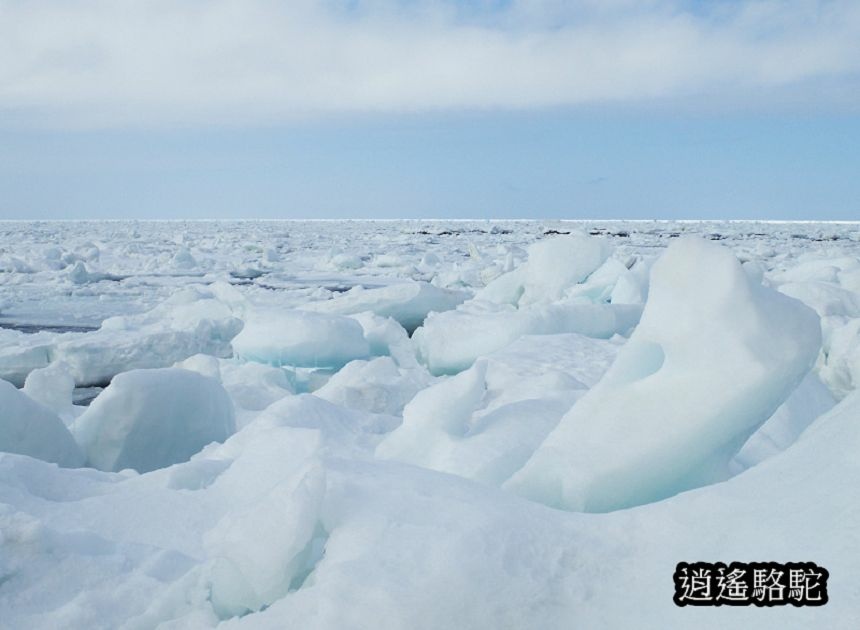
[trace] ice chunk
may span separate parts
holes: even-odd
[[[105,280],[117,281],[122,279],[122,277],[106,273],[89,271],[83,261],[78,261],[68,273],[68,276],[72,283],[80,285],[85,284],[98,282]]]
[[[237,407],[244,410],[253,411],[260,411],[280,399],[295,393],[295,388],[287,370],[253,362],[243,363],[225,361],[220,369],[222,383]]]
[[[466,369],[480,356],[502,349],[523,336],[568,333],[578,333],[593,337],[609,338],[616,334],[627,334],[636,324],[642,311],[641,305],[562,302],[546,305],[534,305],[518,309],[509,306],[501,308],[475,302],[462,309],[431,315],[413,337],[419,356],[433,374],[450,374]]]
[[[68,424],[78,415],[73,405],[73,396],[75,384],[70,367],[65,363],[60,361],[43,368],[30,372],[26,379],[23,391],[30,398],[50,409],[61,417]]]
[[[528,246],[528,261],[516,269],[497,278],[478,293],[477,298],[489,302],[519,305],[526,305],[541,301],[554,301],[560,299],[569,288],[584,280],[604,263],[611,253],[611,246],[603,239],[591,238],[583,233],[576,232],[571,234],[543,240]]]
[[[103,322],[100,330],[80,335],[59,337],[49,350],[51,360],[62,360],[70,365],[76,382],[80,386],[104,384],[117,374],[133,369],[165,367],[199,353],[228,358],[232,352],[230,342],[242,327],[242,321],[234,316],[230,308],[207,291],[200,289],[188,289],[176,293],[162,304],[141,315],[109,318]]]
[[[614,304],[643,304],[647,300],[650,265],[650,261],[638,261],[633,267],[620,275],[611,291],[610,298],[610,302]]]
[[[787,283],[780,286],[779,291],[803,302],[815,310],[821,317],[836,315],[854,318],[860,317],[860,295],[849,290],[843,289],[836,285],[822,282],[804,282],[802,283]]]
[[[552,372],[560,372],[574,379],[588,389],[597,383],[612,363],[626,339],[620,336],[610,339],[598,339],[574,333],[564,333],[552,335],[530,335],[524,336],[503,349],[488,355],[490,364],[488,379],[498,381],[496,387],[508,393],[515,391],[524,392],[533,380]],[[540,398],[541,390],[533,390],[530,395]]]
[[[578,335],[551,335],[523,338],[502,351],[480,359],[468,370],[419,392],[405,408],[403,424],[392,432],[375,450],[380,459],[394,459],[497,485],[501,484],[523,465],[564,414],[587,389],[573,374],[580,374],[589,380],[599,378],[600,371],[606,368],[618,347],[611,342],[594,340]]]
[[[144,472],[186,461],[209,443],[223,441],[236,430],[232,403],[218,380],[175,367],[145,370],[134,370],[117,375],[72,427],[76,439],[84,451],[90,465],[101,470],[116,471],[128,468]]]
[[[84,457],[71,435],[58,416],[46,407],[36,402],[7,382],[0,380],[0,451],[22,454],[67,467],[77,467],[83,465]]]
[[[692,237],[676,241],[653,266],[649,299],[639,325],[603,379],[573,407],[527,463],[507,484],[511,490],[549,505],[572,510],[607,511],[650,502],[727,477],[729,461],[749,437],[788,396],[812,366],[821,345],[817,315],[798,301],[751,282],[732,252],[718,245]]]
[[[318,523],[325,486],[325,474],[321,467],[312,463],[293,479],[285,479],[273,487],[263,499],[227,515],[206,536],[207,551],[215,558],[211,571],[211,600],[217,614],[223,618],[241,615],[267,606],[299,586],[321,556],[326,533]]]
[[[202,375],[219,380],[222,380],[220,361],[217,357],[205,354],[196,354],[182,361],[176,363],[171,367],[174,367],[196,372]]]
[[[241,333],[233,341],[234,352],[242,359],[275,365],[288,365],[304,367],[341,367],[352,360],[366,358],[370,355],[370,347],[364,336],[362,327],[356,320],[343,316],[296,310],[258,311],[250,314]]]
[[[380,436],[391,431],[401,423],[401,418],[392,415],[345,408],[318,397],[314,394],[301,394],[281,399],[264,409],[250,427],[259,430],[266,427],[287,427],[319,430],[324,437],[329,447],[333,445],[352,454],[374,447],[380,440]]]
[[[391,357],[384,356],[367,361],[358,360],[349,363],[329,380],[324,386],[314,392],[316,396],[345,407],[356,410],[393,415],[400,415],[404,407],[418,392],[431,384],[434,379],[422,366],[404,369],[399,367]]]
[[[0,378],[10,382],[17,386],[23,386],[27,376],[32,370],[47,367],[51,360],[50,356],[54,341],[60,337],[56,334],[43,331],[33,334],[27,334],[14,330],[0,329]]]
[[[174,255],[171,261],[173,266],[178,269],[192,269],[198,266],[197,260],[193,256],[190,250],[186,247],[180,247]]]
[[[370,312],[358,313],[351,317],[360,323],[364,331],[364,335],[370,345],[371,354],[375,356],[390,355],[399,367],[406,368],[418,367],[419,363],[415,355],[415,349],[411,339],[405,329],[393,319],[379,316]]]
[[[788,398],[764,424],[750,438],[732,461],[731,470],[736,473],[757,464],[789,447],[811,423],[834,407],[835,401],[833,396],[814,372],[810,372]]]
[[[860,386],[860,318],[849,320],[841,326],[834,326],[825,342],[825,363],[820,369],[820,377],[839,400]]]
[[[328,301],[311,303],[302,307],[308,310],[348,315],[369,311],[384,317],[390,317],[398,322],[408,331],[412,331],[423,323],[429,313],[446,311],[454,308],[466,300],[469,296],[467,292],[440,288],[424,282],[406,282],[373,289],[353,289]]]

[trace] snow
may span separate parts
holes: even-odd
[[[72,432],[86,455],[88,464],[100,470],[117,471],[129,468],[142,473],[186,461],[208,444],[225,440],[236,429],[232,401],[218,381],[178,367],[146,370],[132,370],[118,375],[72,426]]]
[[[691,237],[677,240],[653,266],[649,299],[639,325],[603,379],[576,404],[523,467],[505,486],[511,490],[554,507],[586,511],[608,511],[663,499],[684,490],[722,480],[728,476],[728,464],[748,438],[775,411],[808,372],[817,357],[821,345],[817,315],[801,303],[751,281],[733,254],[721,246]]]
[[[815,223],[546,221],[118,222],[0,222],[0,377],[0,466],[0,626],[12,628],[464,628],[856,628],[860,606],[860,465],[860,394],[860,225]],[[677,608],[671,600],[675,563],[695,561],[813,561],[830,570],[830,604],[820,608]],[[105,387],[88,407],[81,406],[82,384]]]
[[[8,382],[0,380],[0,452],[18,453],[68,467],[75,467],[83,464],[83,456],[68,430],[57,415],[48,408],[31,399]]]

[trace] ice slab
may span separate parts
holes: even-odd
[[[405,282],[377,288],[367,289],[358,286],[327,301],[309,303],[303,307],[308,310],[345,315],[370,312],[380,316],[393,318],[408,331],[413,331],[424,322],[429,313],[451,310],[470,297],[469,292],[440,288],[424,282]]]
[[[480,359],[469,369],[421,391],[404,407],[403,424],[387,436],[376,449],[376,456],[382,459],[394,459],[496,485],[500,485],[522,466],[564,415],[588,387],[576,375],[588,381],[596,380],[608,366],[618,349],[614,343],[571,334],[524,337],[504,350]]]
[[[58,414],[66,424],[71,423],[77,415],[77,410],[73,405],[75,383],[70,367],[60,360],[44,368],[37,369],[29,373],[24,384],[23,391],[27,396]]]
[[[324,385],[313,393],[316,396],[350,409],[393,415],[401,415],[404,407],[417,393],[431,384],[435,379],[422,367],[400,368],[392,357],[383,356],[367,361],[359,360],[351,362],[337,373]]]
[[[785,401],[763,425],[752,435],[732,461],[730,468],[734,474],[760,463],[786,449],[818,418],[826,413],[835,406],[836,402],[831,393],[814,372],[810,372]]]
[[[584,280],[604,263],[613,250],[605,239],[592,238],[581,232],[575,232],[568,235],[558,236],[539,241],[528,247],[528,260],[518,268],[495,279],[476,295],[476,299],[496,303],[524,306],[538,302],[556,301],[562,298],[567,290]]]
[[[232,354],[230,342],[241,329],[242,321],[234,316],[231,309],[208,290],[190,288],[179,292],[157,307],[141,315],[110,318],[103,323],[99,330],[77,336],[58,338],[49,351],[50,360],[62,360],[70,366],[78,386],[106,384],[115,374],[134,369],[165,367],[199,353],[225,357]]]
[[[649,299],[638,327],[604,378],[577,403],[524,466],[506,485],[513,491],[552,506],[572,510],[603,512],[654,501],[727,477],[729,462],[750,436],[789,395],[813,365],[821,345],[817,315],[801,303],[751,281],[729,249],[697,238],[684,238],[670,246],[653,267]]]
[[[617,334],[626,334],[637,324],[643,307],[633,304],[602,304],[575,302],[558,302],[550,304],[538,304],[518,309],[510,306],[501,308],[472,302],[469,307],[429,316],[423,327],[417,330],[413,337],[419,357],[434,374],[452,374],[468,368],[479,357],[504,348],[524,335],[542,335],[572,333],[607,339]]]
[[[50,409],[36,402],[8,382],[0,380],[0,451],[22,454],[66,467],[77,467],[83,465],[84,457],[68,430],[58,416]]]
[[[241,359],[279,366],[286,365],[302,367],[341,367],[350,361],[370,357],[370,346],[358,321],[344,316],[297,310],[263,310],[249,313],[243,330],[233,341],[233,350]]]
[[[86,455],[89,465],[104,471],[118,471],[129,468],[142,473],[186,461],[209,443],[223,441],[235,431],[235,419],[232,401],[216,379],[178,368],[157,369],[134,370],[117,375],[72,426],[73,434]]]

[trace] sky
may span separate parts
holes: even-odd
[[[0,0],[0,218],[719,218],[860,220],[860,1],[843,0]]]

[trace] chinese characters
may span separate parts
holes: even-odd
[[[673,600],[677,606],[718,606],[722,605],[743,606],[774,606],[791,604],[795,606],[821,606],[828,602],[827,586],[828,571],[811,562],[786,563],[766,562],[733,562],[728,565],[721,562],[712,563],[702,562],[691,563],[679,562],[674,573],[675,593]]]

